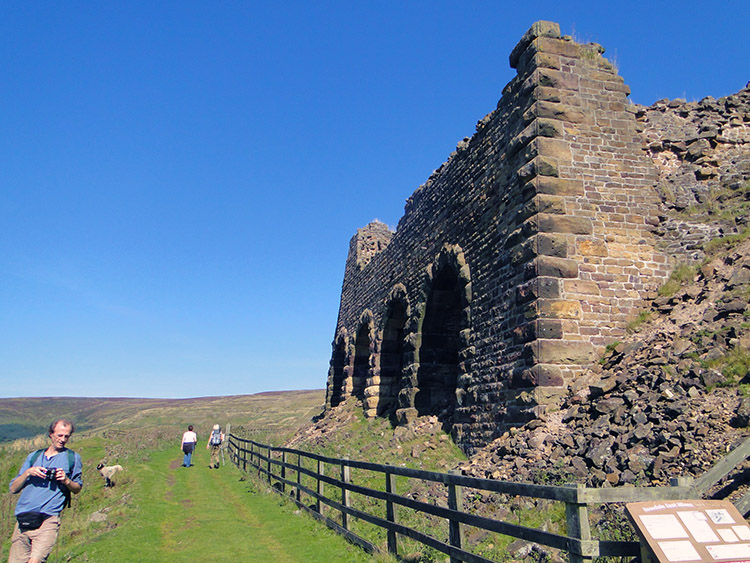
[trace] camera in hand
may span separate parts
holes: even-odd
[[[47,468],[46,474],[45,477],[46,480],[54,480],[56,476],[56,469],[54,468]]]

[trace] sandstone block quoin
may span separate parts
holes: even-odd
[[[634,311],[666,279],[668,259],[655,243],[654,226],[642,218],[658,216],[654,164],[639,141],[635,111],[628,109],[627,88],[598,46],[579,44],[562,35],[554,22],[535,22],[510,54],[510,64],[518,73],[503,90],[496,108],[478,123],[475,135],[458,143],[457,149],[409,198],[395,232],[377,221],[359,229],[350,242],[327,384],[327,408],[333,408],[351,396],[360,398],[367,416],[393,416],[404,424],[421,415],[437,415],[453,432],[454,439],[468,452],[486,444],[507,428],[544,410],[541,403],[556,399],[617,335],[623,333],[628,319],[619,311]]]

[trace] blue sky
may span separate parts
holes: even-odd
[[[639,104],[678,96],[691,101],[735,93],[750,79],[747,29],[750,2],[729,0],[709,7],[703,2],[597,3],[349,0],[306,2],[3,2],[0,6],[0,373],[0,396],[89,396],[188,397],[243,394],[272,390],[322,388],[325,384],[349,239],[358,228],[377,218],[394,227],[403,213],[404,201],[495,106],[513,72],[507,63],[510,50],[535,20],[558,21],[563,33],[604,45]]]

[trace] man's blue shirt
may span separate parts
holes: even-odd
[[[16,505],[15,514],[33,511],[57,516],[64,508],[65,496],[59,482],[55,480],[46,480],[32,475],[21,490],[19,499]],[[67,474],[70,468],[68,449],[64,449],[48,459],[45,451],[41,452],[35,461],[33,465],[49,468],[62,468]],[[72,475],[67,476],[82,486],[82,462],[80,456],[75,452]],[[16,476],[11,483],[31,466],[31,459],[35,452],[31,452],[28,456]]]

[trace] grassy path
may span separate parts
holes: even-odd
[[[217,470],[207,468],[208,452],[200,448],[194,457],[195,467],[181,468],[182,454],[176,449],[153,453],[150,462],[129,467],[135,483],[133,502],[137,508],[134,518],[118,523],[116,528],[98,540],[82,547],[71,560],[95,562],[230,562],[242,561],[265,562],[369,562],[372,558],[305,514],[296,512],[293,505],[276,495],[254,493],[252,481],[240,481],[241,472],[229,464]]]

